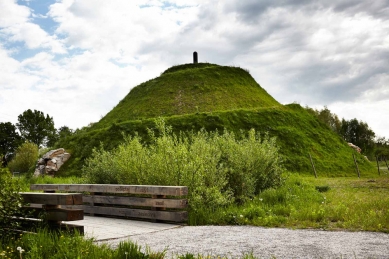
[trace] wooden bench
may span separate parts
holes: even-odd
[[[100,215],[120,217],[146,219],[154,221],[179,222],[186,222],[188,218],[188,214],[186,210],[188,203],[187,199],[180,197],[188,195],[188,188],[185,186],[165,186],[143,185],[122,185],[100,184],[34,184],[29,187],[33,190],[76,192],[84,193],[83,198],[84,206],[66,206],[66,208],[82,208],[84,212],[93,215]]]
[[[20,194],[27,205],[22,208],[27,216],[28,217],[19,217],[13,219],[22,223],[23,228],[30,231],[37,225],[42,225],[51,229],[65,230],[69,230],[73,231],[77,229],[80,233],[84,233],[84,229],[83,226],[76,226],[66,223],[61,222],[64,221],[70,221],[81,220],[85,217],[82,208],[74,209],[61,208],[61,206],[83,205],[83,198],[81,193],[53,193],[21,192]]]

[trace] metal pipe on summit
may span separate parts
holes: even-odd
[[[195,52],[193,52],[193,63],[196,64],[198,63],[198,54],[195,50]]]

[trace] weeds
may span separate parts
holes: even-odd
[[[344,178],[335,178],[317,179],[293,175],[279,188],[266,190],[251,200],[240,206],[232,205],[227,208],[218,210],[211,214],[203,224],[252,225],[274,227],[307,228],[361,230],[369,231],[389,232],[389,181],[387,177],[377,177],[373,182],[366,179]],[[319,186],[324,188],[317,188]]]
[[[86,181],[90,183],[172,185],[183,185],[189,187],[189,203],[192,215],[200,215],[204,209],[208,208],[212,210],[231,204],[234,200],[243,203],[265,189],[279,186],[282,182],[281,176],[283,169],[277,147],[274,139],[267,136],[261,136],[253,130],[249,131],[246,136],[239,139],[233,134],[227,131],[222,134],[203,131],[197,133],[179,134],[174,134],[171,127],[166,126],[163,120],[158,120],[157,124],[158,132],[149,131],[150,145],[143,144],[141,137],[125,137],[125,143],[112,151],[107,151],[102,148],[94,151],[92,157],[88,159],[83,170]]]

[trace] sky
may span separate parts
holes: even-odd
[[[317,109],[321,109],[326,106],[339,117],[348,120],[355,118],[368,124],[377,136],[389,137],[389,0],[360,1],[356,0],[223,0],[217,1],[181,0],[0,0],[0,122],[17,123],[17,117],[27,109],[38,110],[53,117],[56,127],[67,126],[73,129],[81,128],[99,120],[125,97],[132,88],[145,81],[159,76],[163,71],[172,66],[192,62],[192,52],[198,51],[199,61],[245,68],[264,89],[282,104],[295,103]]]

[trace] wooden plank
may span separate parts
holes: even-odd
[[[65,206],[68,208],[83,208],[85,213],[90,213],[104,215],[124,217],[148,219],[152,219],[175,222],[183,222],[187,221],[188,215],[187,211],[158,211],[135,209],[124,208],[110,207],[103,207],[89,206],[85,205],[83,206]]]
[[[88,195],[84,195],[83,198],[84,203],[91,203],[89,204],[97,203],[106,204],[121,205],[136,206],[155,207],[178,208],[186,208],[188,204],[187,199],[164,199],[142,198],[134,197],[112,196],[104,196]]]
[[[20,193],[23,199],[26,203],[33,203],[51,205],[76,205],[83,204],[82,195],[83,194],[77,193],[40,193],[26,192],[22,192]]]
[[[54,190],[58,191],[79,192],[90,192],[113,193],[141,194],[159,195],[178,196],[183,196],[188,194],[188,187],[184,186],[167,186],[145,185],[122,185],[100,184],[34,184],[30,185],[30,190]]]
[[[43,216],[45,220],[52,221],[68,221],[83,220],[84,218],[84,213],[83,209],[67,209],[59,208],[48,210],[41,209],[34,207],[23,207],[23,209],[27,210],[31,215],[29,213],[29,217],[39,218],[39,217]]]

